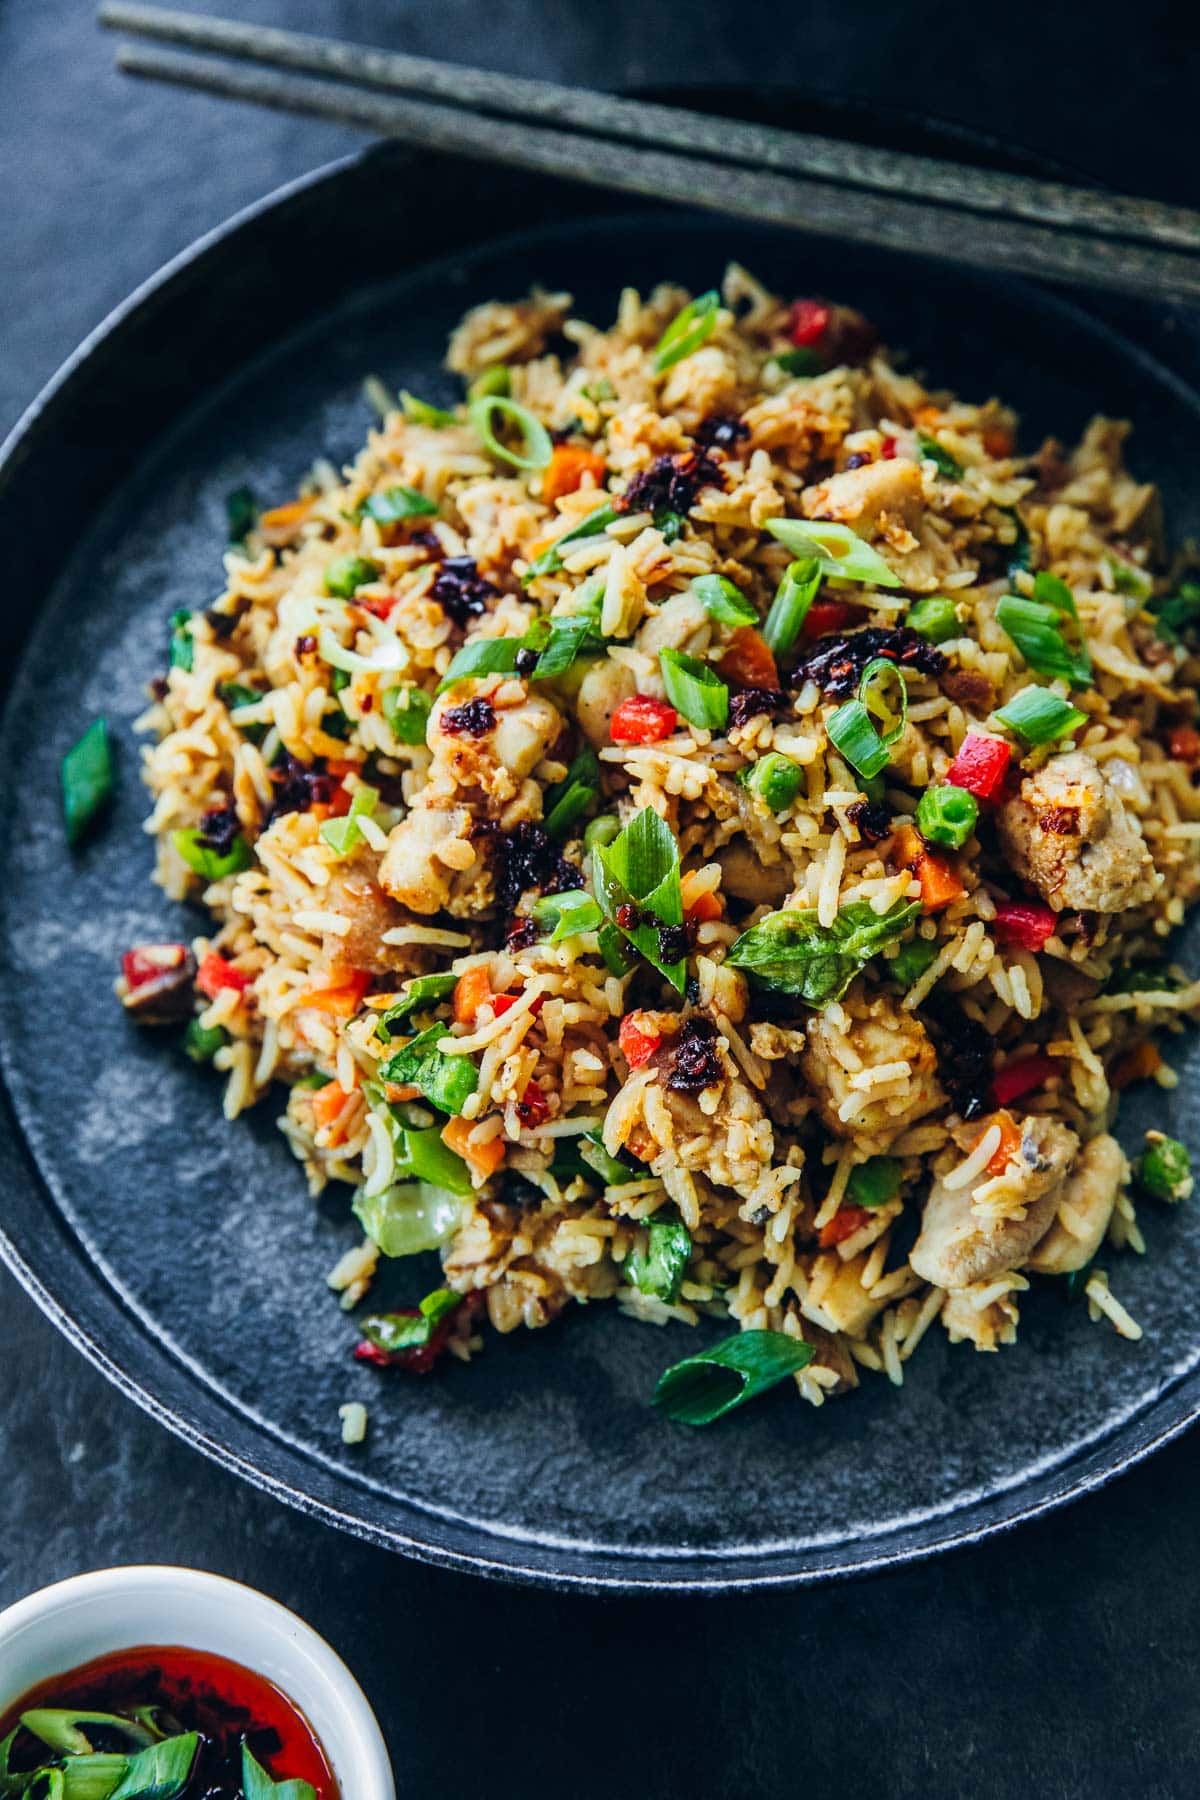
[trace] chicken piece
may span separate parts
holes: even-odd
[[[631,697],[636,692],[636,683],[632,671],[625,665],[606,655],[588,669],[580,683],[576,703],[576,711],[579,725],[594,747],[602,748],[611,744],[611,725],[613,714],[624,699]]]
[[[1084,1146],[1063,1185],[1055,1218],[1024,1266],[1043,1274],[1064,1275],[1084,1267],[1091,1260],[1103,1240],[1128,1169],[1118,1142],[1109,1134],[1101,1134]]]
[[[830,1332],[844,1332],[852,1338],[863,1338],[873,1320],[889,1302],[889,1297],[875,1298],[863,1287],[861,1279],[870,1255],[869,1250],[845,1261],[835,1253],[822,1253],[815,1258],[808,1273],[808,1288],[801,1301],[801,1310],[805,1318]]]
[[[982,1215],[974,1209],[972,1188],[951,1188],[941,1179],[935,1181],[924,1204],[921,1231],[908,1259],[915,1274],[939,1287],[961,1289],[1019,1266],[1046,1233],[1057,1210],[1065,1174],[1079,1145],[1078,1135],[1056,1120],[1034,1115],[1024,1120],[1019,1151],[1011,1174],[1016,1176],[1023,1209],[1019,1216],[998,1217]],[[982,1120],[979,1129],[986,1132],[992,1120]]]
[[[765,904],[777,906],[786,898],[792,884],[791,864],[781,858],[773,862],[767,862],[740,837],[715,853],[722,869],[721,891],[735,898],[757,905]]]
[[[712,618],[699,600],[688,590],[669,599],[642,625],[635,640],[637,649],[653,657],[666,647],[694,656],[702,656],[710,644],[712,633]]]
[[[1028,1285],[1018,1276],[1015,1288],[979,1305],[979,1295],[991,1287],[994,1294],[994,1282],[980,1282],[977,1286],[948,1293],[940,1316],[951,1343],[972,1342],[978,1351],[991,1352],[1016,1340],[1019,1315],[1016,1294]]]
[[[650,1063],[670,1121],[666,1132],[660,1109],[650,1104],[644,1108],[644,1120],[653,1143],[649,1159],[653,1161],[662,1151],[673,1151],[684,1169],[746,1196],[774,1161],[773,1129],[752,1089],[738,1071],[714,1025],[696,1013],[666,1038]]]
[[[350,920],[350,930],[344,934],[329,933],[325,946],[333,962],[382,974],[408,966],[412,951],[383,943],[383,933],[405,922],[405,914],[382,889],[377,878],[378,859],[374,853],[360,850],[353,861],[335,874],[322,894],[321,909]]]
[[[803,1077],[816,1098],[822,1120],[836,1136],[855,1139],[871,1155],[884,1151],[892,1140],[916,1120],[945,1101],[936,1077],[937,1056],[923,1024],[913,1013],[904,1013],[894,999],[882,995],[871,1001],[864,1017],[851,1017],[846,1033],[835,1027],[824,1013],[816,1013],[808,1023],[805,1048],[799,1059]],[[882,1096],[861,1106],[863,1091],[854,1078],[880,1066],[907,1062],[909,1069],[899,1096],[893,1086]]]
[[[924,501],[922,473],[917,463],[899,458],[874,462],[833,475],[825,481],[804,490],[800,505],[806,518],[838,521],[867,536],[883,532],[885,527],[897,524],[910,530],[918,523]]]
[[[378,871],[380,884],[392,898],[413,912],[427,916],[447,908],[456,880],[469,871],[475,872],[476,850],[470,840],[473,818],[466,806],[416,806],[392,831]],[[490,882],[486,898],[490,904]]]
[[[539,763],[561,733],[563,720],[556,708],[541,694],[530,694],[505,706],[494,702],[497,691],[521,692],[516,683],[469,683],[464,680],[437,701],[431,714],[426,740],[433,754],[429,786],[435,791],[458,798],[463,790],[476,790],[494,809],[515,797],[521,783]]]
[[[1112,913],[1147,903],[1161,883],[1135,816],[1129,812],[1116,787],[1091,756],[1079,751],[1056,756],[1022,782],[1019,794],[999,809],[997,820],[1001,844],[1017,874],[1033,885],[1056,912],[1066,909]]]

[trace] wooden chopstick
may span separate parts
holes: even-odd
[[[444,105],[394,97],[343,83],[263,69],[244,69],[219,60],[148,47],[121,46],[117,62],[128,73],[273,108],[339,122],[431,150],[466,155],[646,197],[679,202],[735,216],[997,271],[1006,270],[1156,298],[1172,295],[1200,303],[1200,256],[1111,240],[789,176],[498,119]]]
[[[1200,249],[1200,212],[1155,201],[999,173],[915,155],[885,151],[820,136],[721,119],[690,110],[627,100],[605,94],[287,31],[126,0],[102,0],[100,22],[131,34],[374,88],[567,129],[897,196],[1013,217],[1033,223],[1196,250]]]

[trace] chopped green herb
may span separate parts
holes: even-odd
[[[611,502],[606,502],[593,510],[585,519],[559,537],[551,547],[534,560],[523,579],[526,585],[538,576],[556,573],[562,568],[561,550],[567,546],[601,534],[618,516],[616,509]]]
[[[1062,580],[1046,571],[1040,571],[1035,577],[1033,599],[1004,595],[997,604],[996,619],[1031,668],[1050,679],[1062,678],[1077,686],[1089,685],[1092,678],[1091,662],[1080,631],[1077,611],[1072,591]]]
[[[686,958],[664,959],[658,927],[681,926],[683,917],[678,846],[668,824],[651,808],[643,808],[607,847],[597,847],[593,857],[593,877],[596,893],[607,919],[614,924],[647,960],[683,994],[686,980]],[[621,925],[617,916],[629,907],[637,923]],[[607,963],[611,958],[602,932],[600,947]]]
[[[598,1135],[588,1134],[580,1141],[580,1156],[589,1173],[598,1177],[605,1186],[618,1186],[641,1178],[642,1172],[609,1155]]]
[[[556,616],[549,621],[549,634],[533,671],[533,678],[539,680],[555,679],[566,673],[580,654],[603,651],[605,647],[603,638],[599,636],[591,610],[575,615]]]
[[[468,1056],[443,1053],[437,1047],[438,1041],[449,1035],[447,1026],[436,1024],[413,1038],[380,1069],[380,1079],[402,1085],[415,1085],[430,1103],[448,1114],[459,1115],[478,1084],[478,1069]]]
[[[654,368],[657,373],[663,373],[701,347],[715,329],[720,300],[717,290],[710,290],[696,297],[679,312],[663,333],[656,347],[654,358]]]
[[[842,704],[827,721],[826,730],[830,741],[848,764],[867,780],[880,774],[890,761],[889,751],[864,704],[855,698]]]
[[[676,1219],[652,1220],[648,1224],[645,1244],[636,1246],[626,1259],[623,1272],[628,1283],[641,1293],[671,1304],[676,1301],[692,1250],[690,1234],[682,1222]]]
[[[457,978],[451,971],[417,976],[408,982],[402,998],[379,1015],[376,1026],[377,1033],[385,1043],[390,1041],[392,1027],[401,1023],[414,1011],[436,1004],[450,995],[457,983]]]
[[[344,555],[336,558],[327,566],[324,579],[325,591],[332,596],[349,599],[353,597],[357,589],[375,580],[380,572],[378,565],[357,555]]]
[[[1190,1155],[1183,1143],[1160,1132],[1147,1132],[1147,1147],[1134,1169],[1140,1186],[1154,1198],[1174,1203],[1189,1198],[1195,1186]]]
[[[611,844],[618,835],[621,829],[619,819],[613,814],[604,814],[590,821],[585,830],[584,837],[585,850],[591,852]]]
[[[918,432],[916,436],[917,447],[922,460],[933,462],[942,476],[951,480],[960,480],[963,474],[962,464],[934,438],[926,433]]]
[[[823,365],[821,359],[815,350],[807,346],[800,346],[773,354],[772,359],[783,372],[794,377],[812,377],[822,372]]]
[[[821,926],[816,909],[786,910],[772,913],[740,936],[731,949],[726,961],[743,970],[753,982],[767,990],[795,995],[817,1010],[842,997],[850,983],[870,959],[901,933],[920,914],[920,902],[899,902],[882,915],[876,914],[868,902],[858,901],[843,907],[830,927]]]
[[[386,722],[399,742],[411,745],[425,744],[431,703],[424,691],[414,686],[401,686],[384,691],[382,698],[382,710]]]
[[[494,396],[508,397],[511,393],[511,375],[507,366],[500,364],[493,364],[483,370],[467,388],[467,399],[472,402]]]
[[[601,907],[588,893],[581,889],[541,897],[533,904],[531,915],[541,929],[552,931],[548,942],[555,944],[569,937],[596,930],[603,922],[604,916]]]
[[[822,563],[816,557],[808,556],[790,563],[780,583],[762,629],[764,640],[778,659],[787,656],[795,646],[812,603],[819,589],[823,573]]]
[[[315,1791],[310,1783],[300,1778],[290,1778],[276,1782],[257,1762],[247,1743],[243,1739],[243,1755],[242,1786],[245,1800],[316,1800]]]
[[[1106,560],[1115,591],[1143,603],[1152,599],[1154,591],[1153,576],[1138,565],[1121,558],[1109,556]]]
[[[221,854],[203,841],[198,827],[172,831],[172,842],[177,852],[190,869],[208,882],[214,882],[248,868],[252,860],[249,844],[240,834],[234,838],[228,852]]]
[[[456,652],[440,682],[437,691],[439,695],[461,680],[493,673],[512,673],[516,670],[518,654],[526,647],[525,638],[507,637],[475,639]]]
[[[343,816],[324,821],[319,828],[322,840],[341,857],[347,856],[362,840],[363,835],[358,820],[372,815],[379,801],[379,789],[361,782],[353,792],[348,813]]]
[[[766,1330],[744,1331],[704,1352],[689,1357],[666,1370],[657,1383],[653,1403],[671,1419],[694,1426],[708,1425],[806,1366],[814,1356],[813,1346],[782,1332]]]
[[[916,816],[917,828],[926,842],[959,849],[966,843],[975,829],[978,817],[978,803],[973,793],[958,786],[948,784],[926,789],[919,802]]]
[[[598,944],[603,959],[611,974],[621,977],[628,973],[636,964],[636,955],[615,924],[607,923],[598,932]]]
[[[178,609],[170,615],[171,634],[169,648],[169,665],[190,672],[194,665],[194,642],[191,629],[191,613],[185,609]]]
[[[63,757],[61,765],[61,788],[67,839],[72,847],[81,842],[110,801],[113,789],[113,767],[106,722],[102,717],[96,719]]]
[[[720,575],[705,575],[693,579],[690,588],[709,614],[721,624],[732,629],[741,626],[758,626],[757,610],[733,582]]]
[[[680,651],[668,648],[659,652],[660,667],[667,699],[681,716],[696,727],[722,732],[727,724],[729,705],[729,691],[727,686],[708,665]]]
[[[781,812],[791,805],[800,789],[803,777],[801,767],[779,752],[771,752],[739,773],[737,780],[749,790],[759,795],[770,811]]]
[[[232,715],[243,708],[259,704],[265,696],[257,690],[236,682],[223,682],[218,685],[218,695]],[[232,722],[243,736],[253,743],[261,743],[269,727],[262,722],[248,723],[233,718]]]
[[[781,518],[768,521],[767,530],[796,557],[816,557],[825,575],[890,588],[902,586],[901,580],[875,550],[846,526],[833,522]]]
[[[485,447],[495,458],[521,470],[537,471],[544,468],[549,462],[553,452],[553,443],[546,429],[528,408],[500,394],[488,394],[471,401],[468,411],[471,423]],[[521,436],[521,450],[515,450],[501,442],[495,434],[493,422],[497,417],[515,427]]]
[[[437,407],[418,398],[405,389],[400,391],[400,403],[405,419],[411,423],[437,429],[455,425],[458,421],[454,413]]]
[[[918,937],[900,947],[895,956],[887,960],[884,965],[886,973],[907,989],[912,986],[926,971],[937,956],[939,947],[935,941]]]
[[[243,544],[250,532],[254,529],[258,516],[258,509],[254,492],[247,486],[241,486],[227,494],[225,502],[229,542],[233,545]]]
[[[1055,741],[1073,732],[1087,722],[1087,714],[1048,689],[1030,686],[1021,690],[994,716],[1032,745],[1040,745]]]
[[[416,517],[428,517],[437,515],[437,505],[414,488],[396,484],[380,493],[370,495],[358,509],[358,517],[369,518],[382,525],[391,525]]]
[[[184,1035],[183,1046],[188,1057],[198,1064],[211,1063],[213,1057],[218,1050],[230,1041],[228,1033],[220,1026],[204,1027],[198,1018],[193,1018],[189,1023]]]
[[[109,1800],[177,1800],[188,1784],[199,1743],[198,1734],[192,1732],[169,1738],[145,1748],[129,1759],[124,1777],[110,1795]]]
[[[899,1159],[889,1156],[877,1156],[857,1166],[852,1170],[847,1183],[847,1194],[853,1204],[868,1209],[876,1209],[893,1199],[899,1191],[902,1169]]]
[[[658,529],[667,545],[675,543],[684,534],[685,520],[683,514],[663,507],[653,514],[654,527]]]
[[[461,1296],[448,1289],[436,1289],[419,1301],[417,1313],[376,1315],[363,1321],[364,1336],[378,1348],[388,1353],[426,1346],[442,1320],[455,1311],[461,1303]]]
[[[563,781],[548,787],[544,798],[546,831],[552,838],[562,841],[579,817],[593,805],[599,791],[599,766],[594,752],[586,745],[572,762]]]
[[[1182,581],[1174,594],[1147,603],[1147,609],[1154,616],[1156,633],[1162,640],[1172,643],[1189,636],[1200,623],[1200,582]]]
[[[957,636],[961,629],[954,601],[945,596],[931,596],[918,601],[910,610],[905,621],[906,626],[928,641],[935,644]]]

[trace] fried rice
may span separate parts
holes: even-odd
[[[224,1073],[228,1119],[286,1083],[283,1130],[314,1191],[345,1181],[368,1234],[330,1276],[348,1308],[366,1300],[381,1255],[440,1249],[446,1294],[436,1307],[368,1321],[369,1359],[427,1369],[442,1347],[466,1359],[491,1327],[546,1326],[572,1301],[609,1300],[650,1323],[718,1318],[811,1347],[795,1385],[815,1405],[880,1371],[893,1382],[931,1325],[988,1352],[1015,1340],[1021,1300],[1035,1278],[1068,1280],[1127,1339],[1140,1335],[1096,1258],[1143,1249],[1126,1157],[1111,1134],[1120,1089],[1139,1078],[1173,1085],[1153,1034],[1180,1031],[1200,1005],[1200,985],[1170,963],[1168,940],[1197,894],[1196,659],[1178,622],[1179,566],[1166,565],[1156,493],[1123,468],[1124,425],[1097,417],[1076,446],[1019,450],[1013,412],[930,389],[883,350],[858,314],[823,301],[782,302],[733,265],[718,296],[624,292],[610,330],[578,320],[565,293],[475,308],[452,335],[447,364],[473,398],[448,410],[393,399],[350,468],[317,464],[297,496],[258,514],[225,556],[224,588],[210,607],[174,621],[172,665],[144,718],[158,880],[171,898],[203,900],[214,926],[179,962],[192,1047]],[[135,1011],[145,970],[171,946],[148,946],[119,987]],[[770,529],[804,521],[788,545]]]

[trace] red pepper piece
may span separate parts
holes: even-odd
[[[196,978],[196,987],[211,1000],[224,988],[232,988],[240,992],[245,990],[251,983],[251,976],[235,968],[223,957],[215,952],[209,952],[200,963]]]
[[[1200,761],[1200,733],[1191,725],[1172,727],[1168,735],[1168,744],[1171,755],[1174,759],[1189,763]]]
[[[997,907],[994,923],[995,936],[1003,944],[1035,952],[1041,950],[1057,928],[1057,917],[1050,908],[1037,903],[1023,902],[1006,902]]]
[[[817,600],[812,603],[805,618],[801,634],[806,638],[815,638],[834,632],[840,631],[860,621],[863,616],[861,608],[839,600]]]
[[[549,1115],[549,1102],[536,1081],[529,1081],[521,1098],[517,1103],[517,1113],[522,1125],[531,1129],[542,1123]]]
[[[386,620],[397,603],[399,596],[395,592],[377,597],[366,597],[356,598],[355,605],[379,619]]]
[[[897,440],[891,436],[884,436],[881,442],[881,459],[886,460],[891,460],[895,458],[897,453]]]
[[[791,305],[789,330],[792,342],[798,347],[812,347],[825,335],[830,323],[831,311],[828,305],[811,298],[796,299]]]
[[[639,694],[626,699],[618,705],[612,717],[610,733],[614,743],[640,744],[661,741],[672,735],[677,726],[677,714],[674,707],[653,697]]]
[[[618,1033],[619,1045],[631,1069],[643,1066],[656,1052],[662,1044],[662,1035],[648,1028],[641,1022],[644,1016],[637,1012],[626,1015],[621,1020]]]
[[[1001,796],[1008,773],[1012,756],[1011,746],[1002,740],[972,732],[966,737],[946,776],[948,783],[964,788],[981,800],[995,800]]]
[[[128,988],[131,992],[151,981],[159,980],[183,966],[188,956],[187,946],[180,944],[158,944],[144,948],[136,946],[122,955],[122,970]]]
[[[1043,1085],[1049,1077],[1059,1071],[1059,1063],[1044,1053],[1034,1053],[1010,1064],[995,1076],[992,1085],[992,1097],[996,1105],[1002,1107]]]
[[[840,1207],[837,1213],[822,1228],[819,1234],[819,1243],[822,1248],[832,1247],[850,1237],[859,1230],[869,1221],[872,1213],[867,1209],[851,1205]]]

